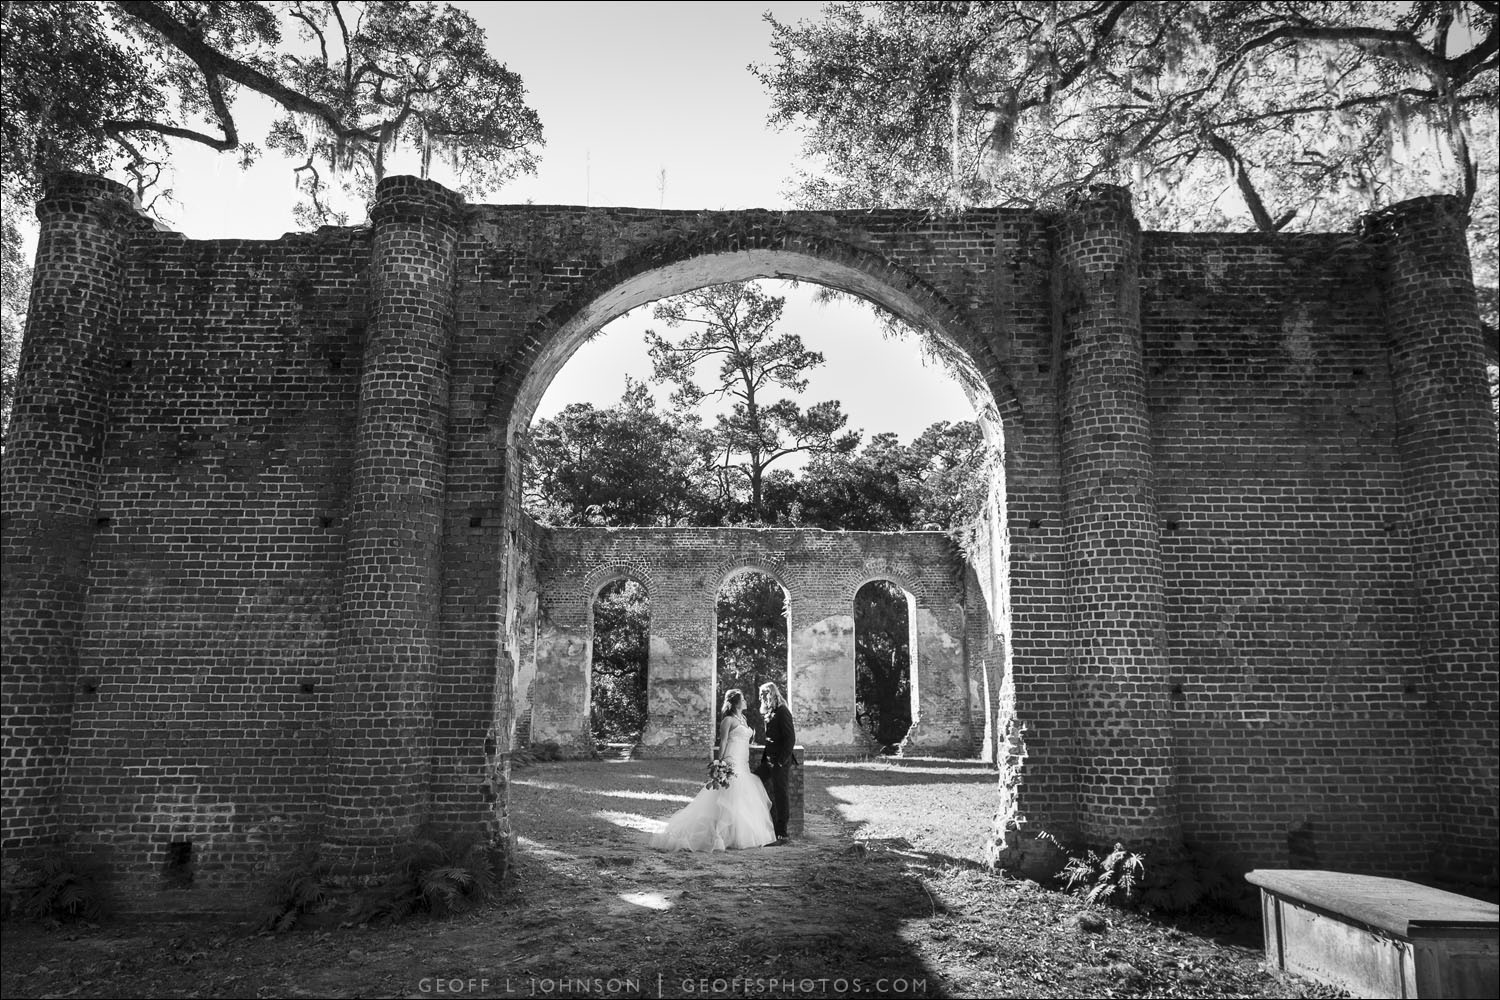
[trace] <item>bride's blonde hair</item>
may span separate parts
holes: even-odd
[[[739,707],[743,706],[745,701],[744,696],[741,690],[736,688],[728,690],[725,695],[725,699],[721,711],[722,715],[727,716],[733,713]]]

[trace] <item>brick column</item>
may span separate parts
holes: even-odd
[[[1063,384],[1060,405],[1065,537],[1076,735],[1080,833],[1092,845],[1165,843],[1178,839],[1167,679],[1163,652],[1163,581],[1154,490],[1151,431],[1142,354],[1139,294],[1139,232],[1125,189],[1100,186],[1065,212],[1059,236],[1056,285]]]
[[[372,318],[364,353],[349,524],[332,730],[324,858],[341,871],[361,871],[384,864],[394,846],[407,837],[426,819],[432,735],[431,689],[437,665],[451,336],[460,198],[436,184],[411,177],[394,177],[380,183],[372,213]]]
[[[82,617],[95,517],[109,391],[110,343],[118,323],[125,231],[144,224],[126,187],[102,178],[68,173],[54,179],[37,209],[40,229],[33,284],[19,366],[19,379],[3,461],[3,527],[0,531],[0,654],[3,666],[3,846],[7,867],[57,836],[56,804],[69,732]]]
[[[1430,690],[1425,692],[1443,729],[1433,735],[1442,832],[1433,838],[1433,867],[1438,870],[1492,871],[1495,863],[1498,705],[1497,666],[1497,622],[1500,618],[1497,578],[1500,574],[1496,431],[1485,375],[1486,356],[1475,303],[1472,273],[1465,239],[1466,211],[1459,198],[1442,196],[1407,201],[1369,218],[1369,228],[1387,239],[1386,313],[1397,419],[1397,440],[1410,502],[1408,526],[1418,598],[1418,632]]]

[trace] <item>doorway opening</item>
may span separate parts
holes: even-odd
[[[858,738],[884,756],[896,753],[911,726],[913,716],[912,597],[892,581],[879,579],[870,581],[859,588],[854,598],[856,723]]]
[[[646,588],[633,579],[621,578],[605,583],[595,594],[592,607],[592,631],[590,673],[590,721],[592,734],[596,748],[624,751],[637,744],[647,722],[647,687],[649,664],[650,609]]]
[[[788,650],[789,646],[787,592],[774,576],[752,569],[746,569],[733,574],[720,585],[716,597],[716,641],[715,716],[726,692],[737,688],[746,696],[746,722],[755,729],[754,742],[764,742],[765,719],[759,703],[759,687],[766,682],[775,683],[785,696],[788,690]]]

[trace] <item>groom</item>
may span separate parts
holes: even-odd
[[[760,712],[766,717],[765,746],[761,765],[757,772],[765,783],[772,802],[772,819],[776,838],[774,847],[788,844],[789,798],[788,788],[789,770],[794,763],[795,733],[792,717],[784,702],[778,687],[774,683],[768,682],[759,687]]]

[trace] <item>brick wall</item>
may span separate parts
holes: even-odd
[[[1417,834],[1436,808],[1426,774],[1432,762],[1432,721],[1422,698],[1409,689],[1417,666],[1401,469],[1394,447],[1390,378],[1371,252],[1352,236],[1193,236],[1147,234],[1141,270],[1166,594],[1167,651],[1184,829],[1190,835],[1253,858],[1348,869],[1421,867],[1433,844]],[[1394,838],[1382,817],[1405,814],[1412,833]]]
[[[150,908],[193,906],[189,885],[234,888],[257,884],[299,844],[316,843],[322,832],[354,422],[367,303],[368,238],[356,232],[336,231],[269,242],[191,240],[126,226],[125,259],[112,295],[120,315],[94,359],[108,384],[108,418],[95,452],[99,475],[79,536],[92,542],[74,664],[49,663],[72,694],[65,779],[59,782],[62,838],[101,856],[124,885],[185,891],[143,893],[133,902]],[[17,502],[13,459],[7,448],[6,504]],[[43,245],[38,273],[49,276],[50,245]],[[7,555],[7,588],[18,583]],[[7,676],[16,649],[6,642]],[[47,328],[33,311],[30,329]]]
[[[248,885],[298,845],[316,846],[349,871],[374,864],[421,821],[477,832],[504,850],[509,750],[547,693],[538,659],[586,631],[588,602],[607,573],[636,571],[652,592],[652,745],[664,753],[707,746],[713,587],[741,565],[770,569],[793,593],[794,705],[806,732],[835,747],[848,735],[849,597],[868,576],[893,576],[926,606],[935,648],[919,650],[920,739],[986,754],[999,768],[994,859],[1027,869],[1049,860],[1036,835],[1207,840],[1261,866],[1312,862],[1394,874],[1445,864],[1493,866],[1496,735],[1495,455],[1456,208],[1435,202],[1399,207],[1351,237],[1137,234],[1121,193],[1106,191],[1058,217],[1015,211],[783,213],[469,206],[434,184],[395,177],[381,186],[371,226],[259,242],[186,240],[142,223],[116,184],[67,177],[47,199],[12,438],[4,457],[4,841],[7,871],[56,841],[104,853],[139,906],[176,906]],[[962,364],[999,458],[988,512],[963,541],[968,570],[938,579],[916,542],[840,533],[546,533],[520,514],[516,440],[550,379],[587,335],[632,306],[715,281],[790,274],[865,295],[925,328]],[[922,676],[920,663],[945,643],[964,652],[950,672]]]

